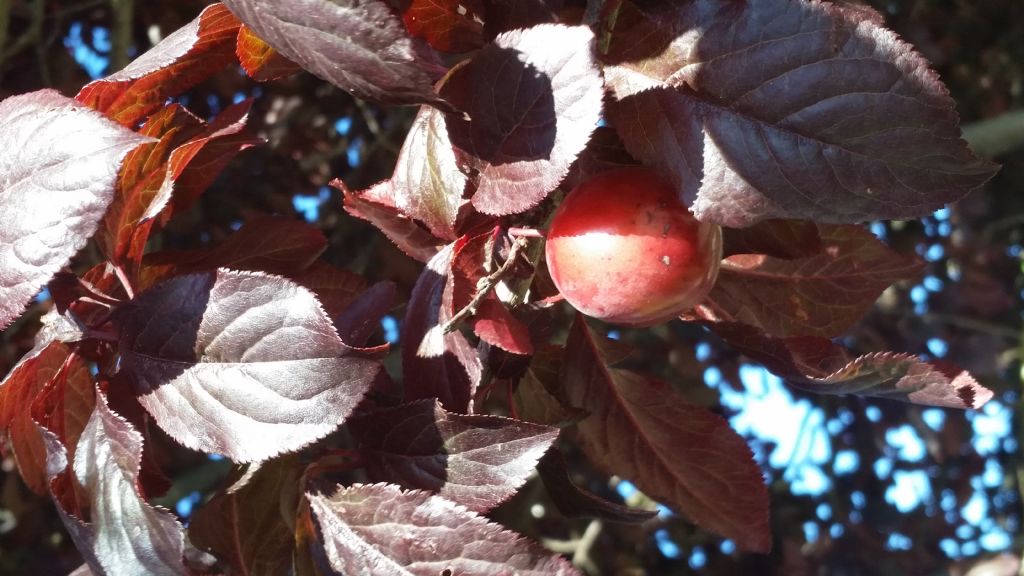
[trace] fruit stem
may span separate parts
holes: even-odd
[[[533,228],[515,227],[510,227],[507,231],[510,237],[514,238],[545,238],[544,231]]]
[[[477,285],[477,290],[472,300],[464,307],[451,317],[443,326],[443,333],[448,334],[455,330],[463,320],[475,313],[480,303],[501,280],[517,261],[520,252],[526,245],[526,240],[520,237],[514,239],[507,258],[495,272],[481,279]]]

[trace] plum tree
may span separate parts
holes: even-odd
[[[553,217],[546,244],[546,261],[553,281],[568,302],[583,314],[615,324],[640,327],[653,325],[672,319],[701,301],[711,289],[717,276],[722,249],[721,228],[716,225],[697,221],[678,197],[676,190],[656,172],[646,168],[624,168],[601,173],[573,189],[561,204]]]

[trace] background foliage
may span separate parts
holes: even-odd
[[[740,555],[732,545],[666,513],[643,527],[562,519],[543,499],[543,490],[528,486],[491,516],[571,556],[596,573],[735,573],[923,574],[966,571],[974,564],[994,558],[1013,574],[1024,543],[1020,528],[1024,474],[1020,445],[1022,322],[1024,315],[1024,198],[1024,155],[1019,118],[1011,115],[1024,104],[1024,6],[1013,0],[991,0],[976,4],[939,0],[870,2],[886,16],[886,24],[916,46],[943,76],[978,152],[995,156],[1004,168],[984,189],[922,221],[875,224],[871,230],[900,252],[918,252],[929,264],[921,284],[892,287],[843,342],[855,350],[891,349],[949,359],[968,369],[998,396],[980,412],[968,413],[851,398],[813,397],[794,392],[699,329],[676,323],[649,330],[620,332],[618,337],[638,344],[643,356],[634,360],[653,373],[670,374],[691,401],[720,406],[738,430],[749,435],[770,478],[773,531],[785,541],[770,556]],[[317,223],[331,242],[325,258],[374,280],[395,280],[400,295],[409,295],[421,268],[367,224],[342,212],[340,194],[325,185],[336,176],[360,190],[390,175],[415,109],[370,107],[306,73],[257,87],[241,73],[217,75],[180,100],[201,117],[211,117],[245,96],[258,95],[249,123],[268,143],[240,153],[196,207],[174,219],[162,237],[163,248],[188,249],[218,244],[245,222],[267,214],[295,215]],[[91,79],[115,71],[167,33],[192,20],[206,2],[0,0],[0,99],[50,86],[70,96]],[[64,574],[82,563],[49,502],[26,490],[8,457],[4,462],[0,500],[0,573]],[[175,483],[163,502],[184,518],[222,480],[227,468],[156,436],[165,458],[160,464]],[[0,343],[0,373],[4,373],[32,345],[33,323],[50,304],[43,298]],[[608,482],[568,454],[578,484],[643,505],[643,497],[626,483]],[[381,327],[387,339],[400,338],[401,307]],[[1016,121],[1017,136],[1001,134]]]

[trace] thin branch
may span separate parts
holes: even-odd
[[[30,21],[29,25],[25,30],[12,44],[9,48],[0,52],[0,66],[9,58],[26,48],[34,42],[40,37],[42,31],[45,12],[45,7],[44,0],[33,0],[30,4]]]
[[[505,262],[494,273],[481,279],[478,283],[476,293],[470,303],[460,310],[444,325],[443,330],[445,334],[454,331],[463,320],[475,313],[481,302],[509,271],[516,262],[520,252],[526,244],[525,240],[518,239],[513,243]]]
[[[963,128],[963,135],[975,153],[984,157],[994,157],[1010,151],[1024,144],[1024,110],[1014,110],[1002,114],[998,116],[969,124]]]
[[[578,545],[573,555],[573,564],[582,568],[588,573],[597,573],[598,569],[594,561],[590,556],[591,551],[600,535],[603,528],[602,521],[594,519],[590,522],[579,541]]]
[[[134,0],[110,0],[111,8],[113,12],[111,57],[109,71],[119,71],[129,63],[129,53],[132,43],[132,38],[134,15]]]
[[[10,21],[10,0],[0,0],[0,55],[6,53],[4,49],[6,45],[9,25]],[[2,65],[2,61],[0,61],[0,65]]]
[[[948,325],[966,329],[981,333],[1007,338],[1016,341],[1021,341],[1022,337],[1021,332],[1012,327],[1003,325],[996,324],[962,316],[933,313],[929,313],[922,316],[924,320]]]

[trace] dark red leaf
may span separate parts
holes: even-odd
[[[538,204],[560,183],[577,157],[585,147],[600,118],[602,106],[603,84],[593,53],[593,34],[588,28],[557,25],[542,25],[530,29],[507,32],[476,54],[468,64],[453,71],[441,89],[442,94],[469,117],[450,113],[447,122],[451,141],[469,157],[470,165],[479,172],[479,184],[472,200],[474,207],[485,214],[502,215],[522,212]]]
[[[394,408],[377,410],[350,420],[349,425],[355,438],[361,443],[370,480],[392,482],[407,488],[430,490],[473,511],[483,513],[508,499],[523,485],[541,457],[557,438],[559,429],[496,416],[468,416],[445,412],[436,401],[419,401]]]
[[[779,338],[769,336],[755,328],[737,323],[715,323],[708,326],[732,346],[797,387],[816,393],[843,395],[848,394],[891,399],[920,404],[962,409],[979,408],[993,397],[993,392],[980,384],[966,371],[944,361],[927,361],[912,355],[892,352],[873,353],[855,358],[840,346],[825,338],[803,337]]]
[[[87,85],[77,94],[76,99],[126,126],[132,126],[164,104],[168,98],[180,94],[219,71],[234,60],[235,43],[240,23],[221,3],[210,5],[193,21],[169,35],[151,49],[133,61],[124,69]]]
[[[538,465],[538,471],[551,498],[560,513],[569,518],[596,518],[615,522],[642,523],[657,516],[657,511],[632,508],[606,500],[588,491],[579,488],[571,479],[563,457],[557,450],[551,450],[542,457]]]
[[[289,275],[292,280],[310,290],[315,294],[330,318],[338,318],[345,310],[367,287],[367,282],[365,278],[353,272],[333,266],[322,261],[317,261],[301,273]]]
[[[70,260],[95,232],[113,198],[118,171],[123,159],[133,148],[151,140],[114,124],[99,114],[52,90],[44,90],[0,101],[0,238],[0,329],[5,328],[23,312],[24,308],[53,275]]]
[[[247,470],[244,478],[236,473],[230,486],[226,491],[215,496],[198,510],[188,526],[189,540],[199,548],[211,552],[227,564],[233,573],[255,576],[277,576],[289,572],[295,542],[292,527],[300,493],[297,488],[302,470],[295,457],[284,457],[261,464],[255,471]]]
[[[481,0],[411,0],[403,15],[403,20],[410,33],[417,37],[422,38],[435,49],[445,52],[466,52],[484,45],[482,16],[484,8]]]
[[[237,40],[236,53],[242,66],[253,79],[262,82],[283,78],[301,70],[299,66],[279,53],[260,38],[248,27],[248,26],[242,25],[239,30]]]
[[[499,34],[510,30],[531,28],[540,24],[558,22],[558,12],[564,4],[564,0],[483,0],[486,8],[484,30],[487,38],[493,38]]]
[[[381,319],[393,308],[396,292],[396,284],[387,280],[375,284],[351,300],[349,304],[334,320],[337,331],[343,342],[355,347],[362,347],[373,334],[379,330]]]
[[[343,343],[313,293],[286,279],[268,275],[223,270],[172,278],[141,294],[119,319],[121,370],[132,380],[142,405],[171,437],[188,447],[225,456],[236,461],[264,460],[284,452],[294,451],[330,433],[344,421],[368,389],[381,366]]]
[[[471,400],[482,375],[482,366],[477,352],[459,331],[444,333],[443,327],[451,317],[451,291],[449,287],[454,244],[444,248],[430,260],[418,279],[408,302],[403,328],[402,362],[405,387],[405,399],[409,401],[427,398],[437,398],[446,409],[453,412],[466,413],[471,411]]]
[[[705,304],[697,310],[705,318],[720,321],[738,321],[757,327],[774,336],[818,336],[827,338],[841,335],[869,311],[880,294],[894,282],[916,278],[923,271],[923,262],[895,253],[866,229],[852,225],[820,225],[821,247],[817,254],[789,260],[756,254],[738,254],[723,260],[717,281]]]
[[[74,518],[67,528],[88,534],[86,558],[93,554],[96,564],[89,562],[94,572],[100,574],[146,574],[177,575],[187,573],[183,564],[184,530],[172,513],[152,506],[142,497],[137,488],[144,438],[125,420],[110,410],[102,394],[97,394],[96,407],[82,435],[74,456],[73,472],[87,495],[91,512],[88,524]]]
[[[762,221],[750,227],[741,229],[731,228],[723,228],[723,257],[741,254],[762,254],[776,258],[792,259],[810,256],[820,251],[822,244],[817,225],[813,222],[796,220],[776,220]]]
[[[422,106],[407,136],[397,161],[390,189],[390,201],[404,215],[423,222],[436,237],[451,241],[455,239],[455,223],[464,202],[463,195],[467,182],[467,177],[460,169],[449,137],[444,114],[433,107]]]
[[[639,159],[668,173],[698,218],[740,228],[768,218],[798,218],[845,223],[925,215],[979,187],[995,173],[995,165],[975,157],[961,139],[953,100],[925,60],[864,10],[852,10],[836,4],[770,0],[737,4],[728,0],[668,1],[655,5],[633,0],[621,3],[607,47],[605,77],[620,101],[611,115],[629,150]]]
[[[741,549],[760,552],[770,551],[772,540],[768,521],[769,497],[763,478],[744,439],[733,430],[723,418],[703,408],[688,404],[665,383],[630,371],[609,368],[604,357],[602,338],[590,332],[581,316],[577,316],[569,335],[561,372],[564,389],[571,403],[591,413],[578,424],[580,444],[589,459],[604,470],[631,480],[647,495],[678,510],[700,526],[734,540]]]
[[[596,129],[586,147],[571,168],[569,173],[563,182],[563,189],[571,189],[588,180],[597,174],[604,171],[639,166],[638,162],[629,154],[614,128],[602,126]]]
[[[414,104],[425,103],[446,107],[445,103],[433,90],[431,75],[441,69],[430,49],[408,35],[401,21],[383,0],[307,0],[301,3],[279,2],[275,0],[228,0],[224,3],[262,39],[284,56],[308,71],[360,98],[383,104]]]
[[[517,417],[526,421],[558,427],[566,427],[577,423],[588,415],[587,411],[569,406],[564,399],[559,397],[561,392],[559,373],[563,349],[552,344],[538,350],[531,359],[529,367],[517,385],[513,398]]]
[[[307,494],[319,533],[321,553],[332,568],[340,574],[373,574],[379,576],[435,576],[447,572],[461,576],[492,576],[496,574],[515,574],[521,576],[563,576],[580,574],[570,563],[516,534],[439,496],[422,491],[403,491],[397,486],[383,484],[343,486],[331,497],[314,494]]]
[[[402,213],[395,205],[391,181],[383,181],[366,191],[359,193],[351,192],[338,181],[334,181],[344,193],[345,210],[351,215],[365,220],[371,223],[384,233],[393,243],[407,255],[422,262],[427,262],[437,254],[443,243]]]

